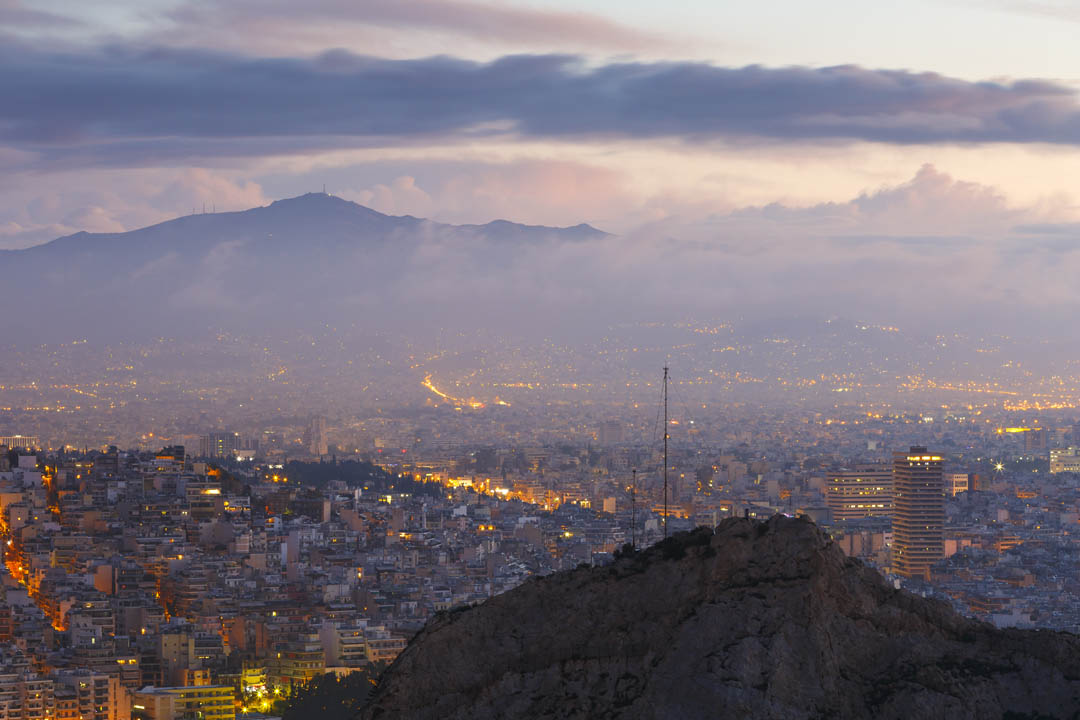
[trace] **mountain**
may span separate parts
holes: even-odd
[[[298,197],[274,201],[268,206],[233,212],[192,214],[144,228],[122,233],[77,233],[23,250],[0,250],[0,257],[6,262],[30,258],[35,260],[70,259],[73,253],[85,259],[92,253],[120,252],[140,254],[175,251],[194,255],[224,241],[251,239],[259,241],[264,249],[287,249],[291,243],[307,241],[314,244],[347,246],[359,243],[398,239],[422,231],[497,240],[537,241],[552,236],[581,240],[608,235],[586,224],[565,228],[526,225],[500,220],[481,225],[451,225],[409,216],[391,216],[334,196],[322,193],[309,193]]]
[[[1001,630],[960,616],[946,605],[891,588],[877,572],[847,557],[809,521],[778,516],[766,522],[730,518],[713,531],[702,528],[616,560],[610,567],[583,568],[533,580],[473,608],[441,613],[420,632],[382,677],[363,716],[369,720],[445,718],[945,718],[949,719],[1080,717],[1080,636],[1042,631]]]
[[[191,215],[130,232],[110,234],[77,233],[30,249],[0,252],[0,299],[10,307],[25,307],[27,312],[5,314],[0,329],[9,334],[145,338],[211,329],[242,330],[297,327],[353,321],[359,313],[387,315],[410,298],[432,299],[418,284],[441,286],[443,277],[459,281],[471,268],[496,273],[529,248],[551,243],[581,243],[608,235],[587,225],[558,229],[497,221],[483,225],[452,226],[409,216],[390,216],[327,194],[313,193],[245,211]]]

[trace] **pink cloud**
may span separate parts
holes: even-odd
[[[180,214],[184,214],[192,209],[199,210],[205,205],[207,209],[215,208],[219,211],[241,210],[266,204],[271,201],[264,195],[261,185],[250,180],[238,181],[204,168],[189,168],[178,172],[177,176],[157,192],[153,199],[155,207]]]
[[[528,224],[573,225],[583,222],[602,224],[615,217],[626,217],[629,209],[634,207],[641,201],[627,186],[627,177],[618,171],[585,163],[543,160],[517,160],[506,162],[454,163],[425,179],[400,175],[391,183],[343,191],[339,195],[389,214],[409,214],[452,223],[482,223],[497,219],[508,219]]]
[[[416,45],[417,33],[462,38],[489,46],[526,45],[561,48],[585,46],[598,49],[628,51],[670,46],[670,40],[592,13],[531,8],[476,0],[353,0],[313,0],[300,4],[286,0],[217,0],[184,4],[168,14],[173,26],[153,37],[156,42],[208,47],[233,47],[239,36],[245,53],[256,47],[273,55],[290,50],[318,51],[334,47],[364,48],[365,53],[377,52],[400,56],[388,31],[410,33],[409,47]]]

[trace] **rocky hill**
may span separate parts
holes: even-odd
[[[876,718],[932,719],[1080,717],[1080,636],[1043,631],[1001,630],[960,616],[946,605],[891,588],[877,572],[846,556],[809,521],[777,516],[766,522],[736,519],[675,537],[602,568],[584,568],[531,581],[472,609],[442,613],[428,624],[384,675],[363,716],[370,719],[515,718]]]

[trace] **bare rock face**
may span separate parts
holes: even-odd
[[[583,568],[534,580],[474,608],[440,614],[425,627],[383,676],[363,716],[370,719],[519,718],[901,718],[905,720],[1080,717],[1080,637],[1061,632],[1004,630],[961,617],[946,605],[892,589],[875,571],[846,556],[809,521],[778,516],[766,522],[736,519],[675,537],[602,568]]]

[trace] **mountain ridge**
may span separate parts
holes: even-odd
[[[360,322],[365,329],[424,326],[426,330],[481,312],[498,322],[495,310],[506,304],[507,294],[492,285],[518,286],[502,279],[511,272],[528,272],[532,259],[547,256],[551,248],[592,245],[613,236],[588,226],[552,228],[497,221],[483,225],[449,225],[415,217],[387,215],[355,203],[318,192],[243,211],[188,215],[123,233],[75,233],[35,247],[1,253],[5,274],[0,290],[0,303],[17,307],[33,297],[33,312],[12,314],[0,321],[0,331],[41,342],[86,335],[88,326],[97,329],[104,341],[140,340],[161,335],[191,337],[225,330],[288,335],[307,327],[313,317],[332,325],[348,327]],[[524,313],[535,307],[531,298],[514,299]]]
[[[213,223],[214,219],[232,219],[246,217],[273,216],[284,211],[305,210],[328,210],[351,213],[359,218],[380,223],[396,222],[410,226],[425,224],[452,231],[477,231],[507,229],[602,237],[611,235],[586,223],[563,227],[525,224],[503,219],[497,219],[484,223],[457,224],[445,223],[411,215],[393,215],[380,212],[364,205],[328,194],[314,192],[292,197],[277,199],[266,205],[233,211],[193,213],[179,216],[153,224],[120,232],[98,233],[82,230],[26,248],[0,250],[0,256],[11,256],[45,250],[58,243],[65,248],[74,239],[109,238],[138,235],[170,228],[178,228],[195,223]]]

